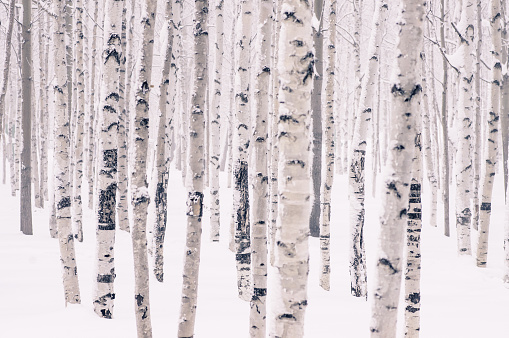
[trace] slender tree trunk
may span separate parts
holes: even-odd
[[[23,141],[21,153],[20,208],[20,230],[26,235],[33,235],[32,222],[32,169],[31,156],[32,152],[31,147],[32,130],[31,126],[32,122],[32,49],[32,40],[31,9],[32,5],[30,0],[22,0],[23,7],[22,36],[22,48],[21,61],[22,67],[21,71],[22,81],[22,127]]]
[[[473,114],[473,100],[474,96],[473,89],[473,61],[471,55],[473,51],[472,45],[474,41],[473,28],[474,17],[473,14],[473,2],[464,0],[462,10],[463,19],[458,29],[460,44],[459,48],[463,48],[463,66],[461,70],[461,84],[459,89],[458,120],[461,123],[458,134],[458,152],[456,158],[456,223],[458,247],[459,254],[471,254],[471,238],[470,233],[472,210],[471,206],[472,198],[472,183],[474,179],[473,160],[472,130]]]
[[[234,167],[233,172],[235,185],[234,190],[235,239],[238,286],[239,297],[246,301],[251,301],[251,246],[249,216],[248,167],[248,156],[250,124],[250,105],[249,101],[251,97],[250,88],[250,45],[252,33],[252,17],[254,8],[251,1],[241,0],[240,5],[241,13],[236,28],[238,34],[236,46],[236,73],[235,86],[237,90],[236,99],[235,129],[234,138]]]
[[[334,85],[335,65],[336,51],[335,47],[336,37],[336,16],[337,0],[331,0],[330,3],[328,46],[327,44],[327,54],[325,96],[325,109],[322,114],[323,130],[322,132],[325,149],[325,165],[320,169],[322,170],[321,199],[320,239],[321,265],[320,286],[325,290],[330,290],[330,224],[331,202],[331,196],[334,172],[334,138],[335,134],[334,123]]]
[[[262,0],[259,7],[256,50],[258,55],[258,61],[255,67],[256,77],[254,90],[255,110],[252,115],[254,119],[253,138],[254,142],[252,156],[254,166],[251,175],[252,193],[253,198],[251,218],[252,230],[252,267],[253,275],[252,279],[253,291],[250,306],[250,336],[254,338],[266,338],[267,261],[267,231],[269,204],[267,143],[268,135],[268,126],[271,103],[269,96],[270,89],[272,17],[273,13],[272,0]]]
[[[126,70],[127,40],[127,1],[123,1],[122,17],[121,40],[122,54],[119,71],[120,76],[119,81],[119,117],[118,132],[117,183],[118,199],[116,208],[118,217],[118,226],[120,230],[129,232],[130,226],[130,221],[128,213],[128,168],[127,127],[130,114],[130,110],[128,98],[130,97],[130,86],[128,91],[126,81],[127,83],[131,73],[129,69]]]
[[[492,194],[497,162],[498,139],[500,108],[500,89],[502,78],[502,67],[500,62],[502,45],[501,42],[501,27],[500,22],[501,18],[500,9],[500,0],[491,0],[491,15],[492,39],[493,49],[491,52],[494,57],[492,71],[491,96],[491,103],[488,120],[487,131],[488,138],[486,142],[485,150],[486,156],[481,198],[479,231],[477,241],[477,267],[486,267],[487,262],[489,230],[490,223]]]
[[[102,63],[104,68],[101,82],[100,103],[101,109],[98,113],[99,124],[98,164],[98,174],[97,189],[98,197],[96,238],[97,236],[97,282],[94,300],[94,311],[100,316],[106,318],[112,318],[115,295],[114,290],[115,269],[114,264],[114,254],[115,232],[116,225],[115,216],[117,181],[118,135],[119,111],[119,67],[123,57],[121,47],[121,18],[124,2],[116,0],[107,0],[105,4],[104,37],[104,47]]]
[[[220,144],[221,98],[222,67],[223,59],[223,39],[224,35],[223,24],[223,14],[224,0],[216,0],[215,9],[215,17],[216,35],[215,48],[214,71],[214,84],[212,102],[211,106],[212,110],[210,114],[210,148],[211,152],[210,161],[210,214],[211,232],[210,236],[212,241],[219,241],[220,227],[220,210],[219,187],[220,151]]]
[[[168,39],[163,67],[162,77],[160,86],[159,111],[160,116],[159,121],[157,142],[156,155],[157,182],[155,196],[156,218],[156,222],[154,226],[154,273],[159,282],[163,282],[164,248],[164,240],[167,222],[167,195],[168,191],[169,167],[168,153],[169,152],[166,134],[168,126],[167,107],[168,89],[169,83],[175,79],[170,79],[170,69],[172,58],[173,36],[173,24],[171,20],[172,1],[167,1],[165,10],[166,14]]]
[[[314,27],[314,37],[315,59],[314,67],[315,67],[311,104],[313,113],[312,117],[313,139],[313,163],[312,167],[313,187],[313,193],[314,197],[312,207],[310,219],[310,235],[316,237],[320,237],[320,212],[321,198],[320,191],[322,183],[322,105],[323,69],[323,35],[322,31],[323,23],[323,5],[326,0],[314,0],[314,15],[319,21],[318,27]]]
[[[150,198],[148,191],[146,160],[148,152],[149,130],[149,100],[153,53],[155,19],[157,7],[157,0],[145,0],[142,4],[142,46],[139,58],[139,73],[137,81],[135,117],[134,122],[134,135],[133,142],[135,155],[131,177],[131,192],[133,207],[133,222],[132,235],[135,277],[135,309],[138,338],[147,338],[152,337],[149,296],[149,274],[146,231],[147,219],[147,210]]]
[[[381,224],[379,249],[376,261],[376,271],[370,331],[372,337],[396,337],[397,319],[403,263],[403,248],[409,198],[409,190],[411,182],[411,169],[414,150],[414,142],[417,132],[417,120],[419,116],[418,102],[421,91],[419,65],[419,54],[421,50],[423,35],[422,26],[426,9],[422,1],[414,0],[404,0],[401,4],[398,20],[399,30],[398,42],[396,47],[399,53],[395,70],[398,75],[391,89],[392,96],[391,137],[389,155],[384,183],[384,189],[381,193],[382,199],[382,209],[380,217]]]
[[[388,4],[384,1],[377,1],[369,45],[368,55],[369,57],[367,73],[363,78],[361,86],[361,92],[355,122],[354,134],[351,147],[349,185],[350,219],[351,234],[350,251],[350,260],[351,294],[357,297],[367,297],[367,274],[364,240],[364,227],[365,209],[364,205],[365,193],[365,161],[367,138],[367,132],[372,119],[373,99],[375,95],[378,64],[378,56],[383,27],[380,25],[385,21],[384,16],[388,9]]]
[[[83,178],[83,143],[84,135],[85,99],[85,74],[83,58],[83,52],[85,40],[84,38],[82,17],[83,13],[82,0],[75,0],[76,11],[75,18],[76,36],[75,40],[76,64],[76,93],[77,91],[76,104],[77,110],[75,115],[76,121],[74,156],[74,161],[75,165],[73,183],[74,196],[73,205],[73,220],[76,237],[80,243],[83,241],[82,211],[81,187]]]
[[[0,137],[4,137],[3,132],[4,128],[2,124],[5,114],[5,104],[8,85],[10,67],[12,36],[13,27],[15,10],[15,6],[16,0],[11,0],[9,4],[9,16],[6,35],[5,54],[3,73],[3,78],[2,89],[0,93],[0,131],[2,131]]]
[[[447,109],[447,98],[448,76],[448,63],[444,55],[443,60],[442,101],[442,141],[443,145],[442,164],[444,169],[443,186],[444,222],[444,234],[448,237],[450,236],[449,213],[449,198],[450,194],[449,189],[450,185],[449,170],[449,145]],[[441,0],[441,14],[440,39],[441,47],[444,52],[446,52],[445,37],[445,0]]]
[[[67,67],[65,45],[65,35],[64,0],[54,0],[54,13],[58,13],[57,19],[57,23],[54,27],[54,35],[55,49],[54,53],[55,63],[55,78],[54,82],[55,96],[55,139],[54,156],[55,194],[56,222],[58,234],[61,259],[63,270],[63,279],[65,298],[65,303],[80,303],[80,295],[74,245],[74,237],[72,233],[71,214],[71,197],[69,168],[70,164],[69,155],[70,151],[69,132],[69,112],[67,108],[68,103],[67,78]]]
[[[92,36],[91,70],[90,83],[90,92],[89,96],[90,104],[89,120],[88,141],[87,175],[89,187],[89,209],[93,209],[94,187],[95,169],[94,165],[95,145],[95,140],[94,127],[96,105],[95,100],[96,81],[95,81],[97,62],[96,63],[97,33],[99,4],[98,0],[94,0],[94,9],[93,22],[94,24]]]
[[[182,296],[178,334],[181,338],[194,336],[194,331],[197,301],[197,294],[200,257],[201,235],[201,222],[203,214],[203,201],[204,145],[204,130],[205,124],[204,115],[208,78],[207,60],[208,52],[208,33],[207,28],[208,0],[195,0],[195,17],[193,22],[194,32],[194,55],[195,69],[193,81],[194,90],[191,98],[192,110],[189,115],[189,145],[188,174],[186,175],[188,195],[187,206],[187,235],[183,277]]]
[[[312,185],[310,175],[312,157],[310,152],[311,140],[310,124],[311,116],[311,103],[310,96],[313,86],[313,64],[315,59],[313,52],[312,10],[308,1],[298,0],[283,0],[282,6],[278,61],[279,76],[281,83],[279,90],[279,115],[278,142],[280,159],[278,177],[279,205],[278,220],[276,231],[275,273],[273,290],[274,294],[273,310],[271,316],[270,337],[304,337],[304,318],[307,305],[307,282],[309,270],[309,253],[308,246],[309,218],[311,210]]]

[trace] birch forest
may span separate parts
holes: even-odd
[[[462,264],[463,269],[509,289],[509,6],[505,0],[139,0],[0,0],[0,97],[1,201],[15,198],[18,207],[0,213],[16,225],[22,247],[30,247],[32,237],[48,238],[58,256],[60,298],[49,300],[77,318],[94,316],[98,338],[105,323],[131,313],[125,331],[103,337],[288,337],[440,337],[426,333],[434,323],[420,318],[435,299],[420,287],[430,277],[425,248],[451,249],[455,255],[448,265]],[[209,326],[213,313],[227,312],[231,304],[213,293],[226,285],[245,312],[243,325]],[[363,306],[361,325],[352,330],[312,331],[309,323],[338,317]],[[305,315],[315,304],[316,288],[335,305],[314,308],[312,320]],[[161,301],[174,303],[179,314],[169,318],[160,313]],[[457,300],[443,295],[438,301],[444,309]],[[162,330],[160,322],[171,322],[172,331]],[[199,310],[203,303],[214,304],[211,311]],[[222,275],[220,267],[231,267],[231,273]],[[203,268],[217,273],[200,277]],[[134,270],[118,269],[126,261]],[[505,331],[483,337],[504,337]],[[500,230],[490,237],[490,225]],[[129,290],[126,298],[116,289]],[[175,296],[164,298],[169,289]]]

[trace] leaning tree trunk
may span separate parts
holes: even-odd
[[[326,83],[325,92],[326,104],[322,115],[323,129],[322,133],[325,149],[325,164],[322,168],[321,200],[320,225],[320,239],[321,265],[320,286],[325,290],[330,290],[330,225],[331,203],[331,196],[334,172],[334,135],[335,131],[334,126],[334,84],[336,49],[335,50],[336,34],[336,16],[337,0],[330,0],[329,29],[327,52]]]
[[[103,74],[101,82],[100,103],[101,108],[98,113],[99,129],[98,159],[97,204],[97,215],[96,246],[98,262],[96,266],[97,272],[97,282],[94,300],[94,311],[100,316],[106,318],[112,318],[115,295],[114,290],[115,269],[114,264],[114,249],[116,222],[115,220],[117,183],[118,134],[119,110],[118,102],[119,98],[119,68],[122,57],[120,32],[121,26],[121,15],[124,1],[112,0],[107,0],[105,6],[104,34],[103,69]]]
[[[32,115],[32,58],[31,9],[32,5],[30,0],[23,0],[22,42],[21,67],[22,87],[22,137],[23,141],[21,153],[20,193],[20,230],[26,235],[33,235],[32,222],[32,186],[31,182],[32,176],[31,151]]]
[[[388,9],[388,4],[384,1],[377,1],[369,45],[368,55],[369,59],[367,74],[363,77],[357,115],[355,122],[354,135],[350,149],[351,153],[349,183],[350,221],[351,232],[350,253],[351,294],[357,297],[367,297],[367,273],[363,232],[364,228],[365,209],[364,205],[365,193],[365,161],[367,138],[367,133],[372,116],[373,104],[376,88],[378,66],[378,56],[383,27],[380,25],[385,21],[384,16]]]
[[[311,117],[311,106],[310,95],[312,90],[314,62],[313,48],[312,13],[310,2],[302,0],[284,0],[282,4],[281,27],[279,42],[278,67],[281,84],[279,88],[279,119],[278,138],[279,156],[278,189],[279,193],[278,216],[275,239],[277,243],[275,250],[274,302],[271,320],[270,337],[299,337],[304,336],[304,319],[307,302],[307,282],[309,270],[309,253],[308,246],[309,218],[311,211],[312,188],[310,175],[312,159],[310,151],[311,143],[310,123]]]
[[[250,0],[241,0],[241,15],[237,23],[236,31],[240,35],[237,39],[236,69],[235,87],[237,88],[235,121],[236,129],[234,136],[234,167],[233,172],[235,185],[234,192],[235,241],[238,290],[240,299],[251,301],[251,251],[249,215],[248,170],[248,157],[250,122],[250,106],[249,102],[250,96],[250,50],[252,17],[254,8]]]
[[[200,260],[201,235],[202,229],[201,222],[203,214],[203,192],[204,154],[205,138],[204,133],[205,122],[204,117],[208,77],[207,61],[208,49],[208,35],[207,26],[208,0],[195,0],[195,16],[193,24],[194,30],[194,67],[193,90],[191,101],[191,109],[189,123],[188,165],[186,177],[186,183],[188,192],[187,209],[187,235],[183,276],[182,295],[178,333],[178,337],[193,337],[194,333],[197,299],[198,280]]]
[[[172,58],[173,34],[173,24],[171,20],[172,1],[167,1],[166,6],[166,13],[168,39],[163,66],[160,88],[159,109],[159,121],[156,152],[156,161],[157,179],[155,195],[156,221],[154,225],[153,244],[154,267],[153,268],[156,278],[159,282],[163,282],[164,248],[164,243],[167,221],[167,194],[169,174],[169,160],[168,162],[169,146],[166,136],[168,127],[167,108],[168,89],[170,81],[170,69]]]
[[[250,306],[250,337],[266,338],[267,261],[267,231],[269,198],[268,191],[268,162],[267,155],[268,123],[269,111],[271,104],[269,97],[270,85],[270,75],[272,20],[272,1],[264,0],[260,2],[258,18],[257,42],[256,47],[258,54],[258,62],[255,69],[256,75],[254,96],[255,102],[255,110],[253,114],[254,130],[252,139],[254,140],[252,157],[253,169],[251,180],[253,197],[251,218],[252,230],[252,268],[253,274],[252,279],[253,291]]]
[[[71,223],[71,197],[69,168],[70,162],[69,155],[70,151],[69,130],[69,113],[67,107],[68,102],[67,97],[68,93],[67,88],[67,70],[65,42],[65,33],[64,0],[54,0],[54,13],[57,13],[57,23],[54,28],[54,35],[55,49],[54,53],[55,63],[55,78],[54,82],[55,96],[55,121],[54,128],[55,132],[54,149],[54,163],[56,222],[58,234],[61,259],[63,270],[63,279],[66,305],[68,303],[80,303],[80,295],[75,255],[74,240]]]
[[[150,199],[148,189],[146,160],[148,152],[149,132],[149,99],[150,95],[154,37],[154,31],[156,19],[157,0],[146,0],[141,4],[142,10],[142,46],[138,61],[139,66],[135,103],[136,103],[133,136],[134,156],[133,169],[131,176],[131,192],[133,208],[133,219],[132,236],[135,277],[135,309],[138,338],[148,338],[152,336],[149,295],[149,273],[146,230],[147,222],[147,210]]]
[[[379,249],[376,260],[376,271],[374,293],[372,307],[372,319],[370,327],[371,337],[389,338],[396,337],[397,319],[402,273],[404,235],[406,226],[411,179],[410,175],[416,134],[416,121],[420,117],[418,103],[421,91],[419,65],[419,54],[422,49],[422,25],[426,8],[422,1],[416,0],[402,0],[398,21],[399,29],[399,40],[397,44],[398,56],[395,70],[398,75],[391,89],[392,95],[392,110],[390,125],[391,144],[384,183],[384,189],[381,193],[382,199],[381,223]]]
[[[498,139],[500,108],[500,96],[502,76],[501,55],[500,55],[502,48],[501,41],[500,22],[501,18],[500,9],[500,0],[491,0],[491,19],[493,51],[491,52],[494,57],[492,71],[491,96],[491,103],[488,120],[487,133],[487,138],[485,149],[486,157],[481,197],[479,230],[477,241],[477,267],[486,267],[487,262],[489,230],[490,223],[492,194],[497,162]]]
[[[472,183],[474,179],[473,154],[473,136],[472,132],[473,112],[473,64],[471,55],[473,51],[473,4],[466,1],[463,2],[462,13],[463,18],[457,31],[460,42],[460,46],[463,50],[463,66],[460,73],[461,81],[459,90],[458,119],[460,126],[458,133],[458,152],[456,158],[456,221],[458,254],[471,254],[471,238],[470,233],[472,210],[471,206],[472,200]]]

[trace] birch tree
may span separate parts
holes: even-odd
[[[70,150],[69,133],[69,112],[67,108],[68,103],[67,98],[68,93],[67,88],[67,65],[65,45],[65,33],[64,0],[54,0],[54,8],[53,12],[57,14],[57,24],[54,28],[55,55],[55,77],[54,81],[55,99],[55,118],[54,165],[56,222],[59,242],[60,254],[63,271],[63,279],[65,298],[65,303],[80,303],[80,294],[78,280],[76,259],[75,258],[74,237],[72,233],[71,216],[70,178],[69,169],[70,162],[69,155]]]
[[[32,131],[31,127],[32,121],[32,35],[32,25],[31,21],[32,5],[30,0],[23,0],[22,4],[23,6],[22,37],[21,71],[22,83],[22,129],[23,139],[21,155],[20,192],[20,227],[22,232],[26,235],[33,235],[32,222],[32,180],[31,143]]]
[[[253,198],[251,218],[252,255],[252,281],[253,289],[251,301],[250,324],[250,336],[260,338],[266,337],[266,306],[267,284],[267,232],[269,199],[268,190],[268,160],[267,156],[268,120],[271,103],[269,98],[271,65],[270,64],[271,48],[272,18],[273,11],[271,0],[262,0],[259,5],[257,38],[256,46],[258,58],[255,69],[256,75],[254,97],[255,101],[253,137],[254,142],[252,157],[254,166],[251,176],[252,194]]]
[[[460,42],[460,49],[463,55],[463,64],[460,70],[461,83],[459,91],[458,120],[460,123],[460,129],[458,133],[458,152],[456,158],[456,222],[458,246],[458,250],[459,254],[471,254],[470,232],[472,211],[471,205],[472,199],[472,183],[474,179],[472,134],[473,110],[473,63],[472,57],[474,37],[474,28],[473,24],[474,18],[473,5],[473,1],[464,0],[462,7],[462,19],[456,30],[458,34]]]
[[[311,25],[312,13],[309,1],[295,0],[283,0],[281,8],[281,28],[279,40],[278,65],[280,82],[279,91],[279,120],[278,124],[279,152],[278,191],[279,198],[278,209],[278,220],[276,228],[275,271],[273,290],[274,294],[274,302],[271,316],[270,337],[302,337],[304,333],[304,319],[307,302],[307,282],[309,270],[309,259],[308,240],[312,190],[310,172],[312,161],[310,150],[311,95],[313,76],[313,34]]]
[[[380,219],[381,227],[379,241],[379,249],[376,260],[375,283],[370,329],[371,337],[396,337],[396,327],[398,307],[400,292],[404,237],[409,199],[410,177],[412,159],[414,148],[414,140],[416,133],[416,120],[419,116],[418,103],[421,90],[419,68],[419,54],[422,49],[422,28],[426,4],[417,0],[402,0],[398,20],[397,63],[394,70],[394,82],[391,89],[392,97],[392,111],[390,123],[391,127],[390,132],[391,138],[384,186]]]
[[[156,160],[157,180],[155,196],[156,220],[154,227],[154,273],[158,281],[163,282],[163,268],[164,258],[163,253],[164,243],[167,221],[167,200],[169,172],[169,164],[168,155],[169,153],[167,135],[168,122],[171,118],[168,119],[167,107],[168,93],[168,89],[170,81],[170,69],[172,58],[173,36],[173,24],[171,20],[172,1],[167,1],[165,12],[167,23],[167,29],[168,39],[165,56],[160,87],[159,110],[159,121],[156,154]]]
[[[138,77],[136,87],[134,128],[133,133],[134,158],[131,176],[131,192],[133,208],[133,225],[131,234],[133,246],[135,281],[135,309],[138,338],[148,338],[152,336],[149,295],[149,275],[146,228],[147,224],[147,210],[150,198],[148,191],[146,159],[148,151],[149,133],[149,98],[151,83],[154,36],[155,20],[157,5],[157,0],[146,0],[141,3],[142,17],[142,46],[138,61]]]
[[[98,115],[99,123],[98,165],[97,200],[97,228],[96,232],[97,242],[97,282],[94,301],[94,311],[100,316],[107,318],[112,318],[115,295],[114,290],[115,269],[114,264],[114,249],[116,222],[115,218],[117,185],[118,131],[119,115],[119,89],[118,85],[119,77],[119,68],[122,57],[121,42],[121,18],[124,2],[116,0],[107,0],[105,4],[104,38],[105,46],[102,54],[103,72],[101,83],[101,108]]]
[[[0,94],[0,137],[3,138],[5,137],[3,132],[4,128],[3,124],[3,120],[5,120],[5,108],[6,96],[8,87],[10,67],[11,55],[11,49],[12,37],[14,18],[15,6],[16,0],[11,0],[9,4],[9,17],[7,27],[5,46],[5,55],[3,73],[3,79],[2,88]]]
[[[211,241],[219,241],[220,221],[219,179],[220,159],[220,142],[221,100],[222,67],[223,61],[223,40],[224,36],[223,23],[223,16],[224,0],[216,0],[215,9],[215,23],[216,31],[214,68],[213,91],[210,120],[210,147],[211,151],[210,162],[210,195],[211,199],[210,203],[211,209],[210,211],[211,235]]]
[[[364,204],[365,194],[365,159],[367,139],[367,131],[372,117],[372,113],[377,80],[379,47],[381,42],[382,30],[381,24],[388,9],[388,4],[384,1],[377,1],[376,4],[370,41],[368,47],[368,54],[369,58],[367,72],[363,78],[362,83],[354,134],[351,147],[350,162],[349,189],[350,215],[351,240],[350,245],[350,260],[351,294],[357,297],[366,297],[367,293],[367,281],[364,236],[363,237],[365,210]]]
[[[330,224],[331,202],[331,196],[334,172],[334,136],[335,132],[334,125],[334,85],[335,65],[336,51],[335,47],[336,37],[336,15],[337,1],[331,0],[329,5],[329,21],[326,70],[325,75],[326,82],[325,89],[325,108],[322,115],[323,128],[322,132],[325,150],[325,164],[322,168],[321,200],[320,231],[321,265],[320,286],[325,290],[330,290]]]
[[[204,158],[204,132],[205,123],[204,116],[208,77],[207,61],[208,49],[208,33],[207,28],[208,0],[195,0],[195,16],[193,20],[195,70],[193,80],[193,91],[191,99],[191,111],[189,115],[188,172],[186,176],[186,184],[188,192],[187,209],[187,231],[182,290],[182,295],[178,333],[178,337],[194,337],[194,331],[197,301],[197,293],[200,258],[201,236],[201,222],[203,214]]]
[[[250,60],[250,48],[253,10],[254,8],[252,2],[247,0],[240,0],[240,7],[241,15],[237,23],[236,31],[238,35],[236,47],[236,73],[235,84],[237,92],[235,96],[236,104],[235,122],[236,126],[236,131],[233,136],[234,152],[234,167],[233,172],[235,185],[234,190],[235,243],[236,251],[236,260],[238,284],[239,297],[246,301],[251,300],[251,246],[249,216],[248,167],[248,158],[250,119]]]
[[[492,32],[492,50],[493,60],[491,89],[491,98],[487,129],[487,140],[485,143],[485,151],[484,175],[481,193],[480,218],[478,235],[477,240],[477,253],[476,258],[478,267],[486,267],[487,262],[489,230],[490,223],[492,194],[497,160],[498,139],[500,108],[500,96],[502,77],[501,52],[502,47],[501,40],[501,23],[500,0],[491,0],[491,7],[490,20]]]

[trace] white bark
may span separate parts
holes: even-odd
[[[380,217],[381,225],[376,269],[375,284],[372,308],[372,319],[370,327],[371,337],[378,337],[382,338],[396,337],[397,319],[401,282],[403,257],[403,246],[409,199],[410,177],[412,160],[414,149],[414,139],[416,135],[416,121],[419,117],[418,100],[421,92],[419,65],[419,54],[422,49],[422,28],[425,10],[425,3],[417,0],[404,0],[401,4],[398,21],[399,31],[399,39],[396,47],[398,52],[392,89],[392,107],[389,154],[382,196],[382,209]]]
[[[472,55],[474,38],[473,33],[474,31],[473,0],[464,0],[462,10],[462,20],[459,25],[458,32],[460,42],[460,46],[463,50],[463,66],[460,70],[461,84],[459,90],[458,121],[460,124],[458,135],[458,150],[456,158],[456,221],[458,254],[471,254],[471,242],[470,231],[472,211],[471,205],[472,199],[472,183],[474,179],[472,134],[473,130],[472,126],[473,118],[473,64]]]
[[[11,55],[11,45],[13,28],[14,18],[14,12],[16,0],[11,0],[9,4],[9,17],[7,27],[5,46],[5,57],[4,61],[2,89],[0,93],[0,131],[4,130],[3,124],[2,124],[5,119],[5,104],[8,85],[10,67]],[[4,137],[1,131],[0,137]]]
[[[334,81],[335,69],[336,49],[335,45],[336,41],[336,18],[337,0],[330,0],[329,17],[329,24],[327,46],[327,59],[325,77],[326,82],[325,87],[325,108],[322,114],[323,138],[324,144],[325,164],[322,168],[322,181],[320,194],[321,198],[320,227],[320,241],[321,263],[320,286],[325,290],[330,290],[330,224],[331,202],[331,196],[334,172],[334,136],[335,132],[334,125]]]
[[[70,148],[69,137],[69,112],[67,109],[67,65],[65,52],[65,41],[64,0],[54,0],[54,13],[59,13],[57,20],[57,24],[54,28],[54,35],[55,49],[54,53],[55,63],[55,116],[54,165],[56,221],[58,234],[61,260],[63,269],[63,279],[65,298],[65,303],[80,303],[80,295],[74,246],[74,238],[72,233],[71,220],[71,198],[70,194],[69,157]]]
[[[417,121],[416,125],[417,133],[415,140],[414,155],[412,161],[412,181],[411,179],[406,236],[406,265],[404,282],[405,292],[405,337],[419,338],[420,328],[420,295],[421,247],[420,237],[422,226],[422,216],[421,189],[422,183],[421,144],[420,123]]]
[[[309,270],[309,259],[308,240],[312,190],[310,174],[312,159],[310,151],[311,141],[310,127],[311,111],[311,95],[313,76],[313,51],[312,12],[309,1],[297,0],[284,0],[281,9],[281,28],[279,41],[278,65],[280,82],[279,91],[279,116],[278,143],[280,156],[278,176],[279,205],[276,232],[275,272],[273,289],[274,297],[273,311],[271,315],[270,337],[302,337],[304,333],[304,318],[307,305],[307,282]]]
[[[175,79],[170,79],[170,69],[172,58],[173,34],[173,25],[171,18],[172,1],[167,1],[165,9],[166,13],[168,42],[167,43],[160,87],[159,110],[159,121],[156,152],[156,161],[157,179],[155,195],[156,221],[154,225],[153,241],[154,273],[158,281],[162,283],[164,276],[163,266],[164,264],[164,243],[167,221],[167,201],[169,170],[169,162],[168,158],[169,150],[169,144],[166,136],[168,127],[167,100],[169,83]]]
[[[135,277],[135,309],[138,338],[148,338],[152,336],[149,295],[149,268],[148,264],[146,228],[147,224],[147,211],[149,200],[147,177],[147,165],[146,160],[148,152],[149,132],[149,98],[151,82],[154,36],[154,31],[156,19],[157,1],[153,0],[146,0],[141,3],[142,27],[142,47],[138,58],[139,70],[136,87],[135,114],[133,132],[134,159],[131,176],[131,192],[133,208],[133,218],[132,236]]]
[[[94,0],[94,11],[93,20],[94,24],[92,34],[91,66],[90,69],[90,85],[89,100],[90,104],[89,117],[88,144],[87,165],[87,177],[89,185],[89,206],[88,204],[89,209],[93,209],[94,197],[94,189],[95,169],[94,165],[95,145],[95,139],[94,128],[96,105],[95,100],[96,80],[95,82],[97,62],[96,59],[97,33],[99,4],[98,0]]]
[[[500,11],[500,0],[491,0],[491,19],[493,51],[492,51],[493,59],[491,93],[491,100],[488,119],[487,117],[488,124],[486,128],[487,134],[487,142],[485,142],[485,150],[486,158],[484,166],[484,175],[481,193],[480,218],[477,242],[477,267],[486,267],[487,262],[489,230],[490,223],[492,194],[497,162],[498,139],[500,108],[500,96],[502,77],[501,55],[500,55],[502,47],[501,42],[501,27],[500,22],[501,18]]]
[[[210,150],[211,152],[209,169],[210,171],[210,216],[211,232],[210,236],[212,241],[219,241],[220,223],[220,210],[219,187],[220,151],[220,140],[221,102],[221,83],[223,56],[223,39],[224,35],[223,24],[223,14],[224,0],[217,0],[215,6],[215,19],[216,35],[215,48],[214,71],[214,76],[213,83],[214,83],[210,117]]]
[[[254,97],[255,103],[253,131],[253,145],[252,160],[254,164],[250,179],[253,195],[251,218],[252,229],[251,233],[252,243],[252,279],[253,291],[250,306],[250,337],[266,338],[267,263],[267,230],[269,205],[268,184],[268,160],[267,155],[268,125],[269,111],[272,103],[269,98],[271,65],[271,50],[272,18],[273,10],[271,1],[264,0],[260,2],[258,17],[258,25],[256,45],[256,51],[258,56],[255,70],[256,74]]]
[[[207,28],[208,0],[195,0],[195,17],[193,22],[194,32],[194,58],[195,68],[193,80],[193,91],[191,99],[192,110],[189,115],[188,171],[186,178],[186,183],[188,192],[187,209],[187,233],[184,264],[182,294],[178,332],[178,337],[194,337],[194,331],[197,301],[197,295],[200,255],[203,209],[204,164],[205,126],[204,114],[208,79],[207,59],[208,51],[208,33]]]
[[[236,45],[236,76],[235,80],[236,96],[235,131],[233,137],[234,153],[234,167],[233,172],[235,185],[233,195],[234,200],[235,234],[237,277],[239,297],[248,302],[251,298],[251,253],[249,213],[248,170],[248,157],[250,122],[250,77],[251,61],[250,56],[252,28],[253,5],[251,1],[241,0],[240,5],[241,14],[236,27],[236,31],[238,35]]]
[[[114,264],[114,253],[115,231],[116,226],[115,213],[117,186],[118,131],[119,115],[119,89],[118,84],[120,63],[123,56],[121,48],[121,18],[124,1],[112,0],[107,0],[105,4],[104,39],[104,49],[102,54],[103,72],[100,95],[101,101],[98,114],[99,124],[98,164],[97,197],[97,228],[96,233],[97,247],[97,281],[94,300],[94,311],[100,316],[107,318],[112,318],[115,295],[114,290],[115,269]]]
[[[357,297],[367,297],[367,283],[365,251],[363,234],[365,209],[364,205],[365,193],[365,161],[367,138],[367,133],[372,116],[373,104],[373,98],[375,95],[378,71],[378,60],[379,48],[383,29],[382,24],[385,20],[384,18],[388,8],[388,4],[384,1],[377,1],[376,4],[370,41],[368,47],[368,55],[369,59],[367,71],[363,78],[361,86],[361,92],[355,122],[354,134],[350,150],[349,200],[350,204],[350,225],[351,231],[350,256],[351,294]]]

